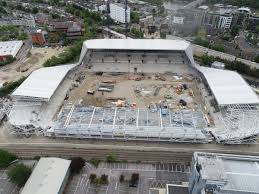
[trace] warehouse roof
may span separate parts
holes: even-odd
[[[38,98],[42,101],[49,101],[49,100],[56,90],[59,85],[62,81],[68,72],[68,71],[72,69],[75,65],[61,65],[63,66],[59,66],[44,68],[39,69],[31,73],[29,77],[13,92],[12,96],[16,97],[17,98]]]
[[[252,89],[238,73],[234,71],[215,69],[216,68],[199,67],[198,68],[203,74],[207,81],[215,97],[218,104],[224,106],[222,105],[239,104],[259,104],[259,99],[255,93]]]
[[[99,49],[118,50],[171,50],[181,50],[185,51],[190,45],[190,43],[182,40],[173,40],[153,39],[95,39],[93,40],[88,40],[84,42],[84,46],[86,46],[88,50],[89,49]]]
[[[22,46],[23,45],[23,41],[4,41],[0,42],[0,56],[11,56],[15,57]]]
[[[259,157],[255,156],[234,155],[230,154],[205,153],[196,152],[195,151],[194,156],[195,162],[201,166],[200,174],[202,179],[215,182],[217,181],[226,183],[221,187],[222,193],[228,193],[228,191],[237,191],[247,193],[259,193],[259,187],[258,183],[259,177]]]
[[[26,183],[23,189],[21,194],[55,194],[59,193],[61,187],[65,178],[71,162],[72,161],[59,158],[50,157],[48,158],[41,158],[38,163],[36,167],[34,169],[30,177]]]

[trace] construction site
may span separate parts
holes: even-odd
[[[184,41],[168,40],[99,39],[86,41],[82,48],[80,59],[77,64],[45,68],[34,73],[12,94],[14,104],[8,116],[9,122],[13,128],[9,132],[19,136],[35,134],[58,138],[95,139],[111,139],[155,141],[202,143],[216,142],[226,144],[256,143],[259,132],[259,100],[257,96],[239,74],[235,72],[198,66],[193,60],[192,51],[189,43]]]

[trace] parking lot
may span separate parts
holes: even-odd
[[[0,194],[18,194],[20,189],[19,187],[15,185],[10,182],[9,181],[7,177],[7,170],[0,170]]]
[[[69,181],[65,194],[142,194],[149,193],[149,189],[155,187],[161,188],[165,188],[166,184],[180,184],[183,182],[187,182],[189,177],[190,171],[190,167],[186,164],[164,163],[147,164],[139,163],[101,163],[96,169],[92,164],[87,163],[80,174],[76,175]],[[97,185],[91,182],[89,178],[91,174],[96,174],[97,178],[104,174],[108,176],[108,184],[103,184]],[[139,178],[137,187],[129,187],[130,180],[133,173],[139,174]],[[120,177],[122,174],[124,178],[124,181],[120,181]]]

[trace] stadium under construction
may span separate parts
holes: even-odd
[[[12,95],[14,102],[13,107],[9,114],[9,122],[13,127],[10,132],[17,135],[30,134],[43,134],[50,137],[114,139],[179,142],[206,143],[214,140],[218,143],[231,144],[255,143],[259,134],[259,98],[239,74],[232,71],[202,67],[195,63],[192,52],[191,44],[185,41],[176,40],[120,39],[100,39],[84,41],[78,64],[46,68],[30,75],[21,86],[16,89]],[[179,83],[181,79],[186,78],[196,81],[199,94],[202,98],[202,102],[195,101],[193,106],[188,107],[183,104],[187,103],[180,98],[181,106],[174,107],[175,101],[165,100],[165,103],[161,103],[159,98],[159,105],[152,109],[148,106],[144,107],[139,107],[134,103],[122,105],[122,100],[118,100],[119,106],[114,103],[102,105],[91,104],[88,99],[83,104],[80,98],[76,101],[70,102],[71,85],[74,85],[75,78],[78,82],[78,75],[82,76],[82,70],[94,74],[102,75],[106,73],[114,75],[115,79],[119,80],[118,75],[142,75],[148,74],[149,80],[140,81],[136,79],[134,87],[138,82],[143,88],[145,83],[152,79],[153,74],[167,75],[167,77],[175,77],[175,83]],[[106,84],[98,94],[102,96],[113,89],[115,84],[110,84],[111,80],[106,80]],[[164,90],[168,91],[172,88],[178,90],[178,86],[170,86],[170,82],[165,82],[159,88],[166,85]],[[93,95],[95,91],[90,91],[82,87],[84,95]],[[192,81],[188,81],[180,87],[191,87]],[[46,78],[52,77],[51,84],[46,84]],[[165,94],[167,99],[176,98],[177,95],[172,97]],[[144,93],[147,100],[147,91],[139,91]],[[85,73],[84,77],[89,76]],[[158,81],[151,84],[157,83],[161,83]]]

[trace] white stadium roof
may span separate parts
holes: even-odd
[[[40,101],[49,101],[59,85],[62,81],[68,72],[68,71],[72,69],[75,65],[74,64],[72,65],[65,65],[52,67],[42,68],[32,72],[28,78],[12,93],[12,96],[18,98],[38,98],[42,100]]]
[[[0,42],[0,56],[11,56],[15,57],[19,51],[23,44],[23,41],[4,41]]]
[[[176,50],[181,51],[179,50],[185,51],[190,45],[190,43],[185,41],[179,40],[173,40],[153,39],[96,39],[92,40],[89,40],[84,42],[84,46],[88,49],[95,49],[122,50],[168,50],[173,51],[171,50]]]
[[[202,67],[198,67],[198,68],[202,74],[203,74],[207,81],[219,105],[241,104],[259,104],[259,99],[255,93],[252,89],[238,73],[234,71],[225,70],[221,70],[212,68]]]
[[[36,167],[34,169],[30,177],[26,183],[21,193],[22,194],[58,194],[62,185],[65,179],[71,162],[72,161],[59,158],[50,157],[48,158],[41,158],[38,163]]]

